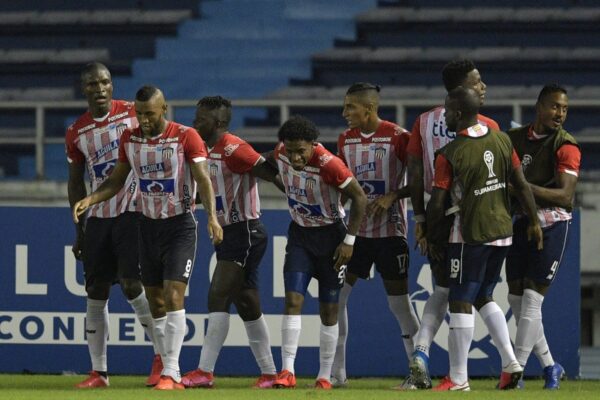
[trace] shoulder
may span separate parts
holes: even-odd
[[[481,114],[478,114],[478,119],[479,121],[487,126],[492,129],[499,130],[499,124],[494,120],[493,119]]]
[[[561,135],[562,140],[562,144],[567,143],[574,145],[578,147],[579,146],[576,139],[570,133],[563,129],[562,128],[559,132],[560,137]]]

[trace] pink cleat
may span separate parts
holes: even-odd
[[[162,360],[160,354],[155,354],[152,365],[151,372],[146,381],[146,386],[154,386],[158,383],[160,379],[163,366]]]
[[[91,371],[88,378],[78,384],[75,385],[75,387],[80,389],[103,388],[109,386],[109,380],[107,376],[106,378],[96,371]]]
[[[326,379],[322,378],[318,379],[317,379],[315,383],[315,389],[328,390],[332,390],[332,386],[331,382]]]
[[[182,381],[183,385],[187,388],[212,388],[214,385],[214,378],[213,373],[207,372],[200,369],[196,369],[187,373],[182,377]]]
[[[184,390],[185,386],[181,383],[175,382],[173,378],[169,376],[161,376],[158,383],[154,386],[153,390]]]
[[[294,388],[296,385],[296,379],[294,374],[287,370],[282,370],[277,376],[277,378],[273,384],[274,388]]]
[[[273,388],[274,384],[277,379],[277,375],[263,374],[258,378],[256,382],[253,387],[256,388],[264,389],[269,388]]]
[[[452,381],[449,376],[445,376],[442,380],[438,385],[432,388],[433,391],[470,391],[470,387],[468,381],[467,381],[462,384],[457,384]]]

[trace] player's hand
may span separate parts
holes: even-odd
[[[536,223],[532,225],[530,224],[527,229],[527,236],[529,241],[533,240],[536,244],[537,250],[542,250],[543,248],[543,233],[541,227],[539,223]]]
[[[73,207],[72,211],[73,219],[76,224],[79,223],[79,216],[83,214],[90,206],[90,197],[88,196],[81,200],[76,203]]]
[[[71,249],[75,258],[78,260],[82,260],[83,252],[83,242],[84,238],[83,233],[78,234],[75,241]]]
[[[213,245],[217,245],[221,243],[223,239],[223,232],[222,228],[218,222],[215,218],[211,218],[213,219],[209,219],[208,225],[207,227],[209,236],[212,241]]]
[[[428,245],[426,237],[426,228],[425,223],[421,222],[417,222],[415,225],[415,238],[416,236],[415,250],[418,246],[421,255],[427,255]]]
[[[433,260],[440,261],[440,262],[444,260],[444,257],[445,253],[443,247],[432,243],[429,243],[428,247],[428,251],[429,255]]]
[[[379,217],[380,216],[387,212],[387,211],[393,204],[396,199],[396,195],[394,192],[390,192],[376,199],[368,204],[366,209],[367,215]]]
[[[353,246],[345,244],[344,242],[339,244],[334,253],[334,257],[333,258],[335,261],[334,269],[339,272],[342,265],[346,265],[350,260],[352,256],[353,250]]]

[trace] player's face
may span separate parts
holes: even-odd
[[[101,109],[107,109],[112,99],[113,89],[111,77],[109,71],[102,69],[94,70],[82,76],[82,89],[84,96],[85,96],[89,106],[93,111]]]
[[[344,106],[342,115],[346,119],[349,129],[360,128],[367,124],[369,119],[370,111],[364,103],[360,97],[353,95],[347,95],[344,100]]]
[[[562,126],[566,120],[568,109],[568,100],[567,95],[561,92],[557,92],[546,96],[543,100],[537,103],[536,108],[536,118],[539,124],[544,128],[545,132],[537,132],[541,134],[551,134],[557,132]]]
[[[153,137],[161,134],[165,124],[166,105],[161,96],[155,96],[144,102],[136,100],[135,105],[136,116],[140,125],[140,127],[144,135],[149,137]]]
[[[487,86],[485,84],[482,80],[479,72],[476,68],[468,73],[466,77],[461,86],[465,88],[469,88],[474,90],[479,95],[480,101],[480,105],[483,105],[485,97],[486,89]]]
[[[311,158],[313,153],[313,141],[297,140],[284,140],[285,150],[287,156],[294,170],[302,170],[306,165]]]
[[[214,137],[217,132],[219,125],[219,118],[217,110],[209,110],[202,107],[198,107],[196,111],[195,118],[193,122],[194,127],[200,134],[204,140]]]
[[[458,109],[458,105],[456,101],[452,101],[446,98],[445,105],[445,111],[444,115],[446,123],[447,128],[452,132],[456,132],[456,130],[460,116]]]

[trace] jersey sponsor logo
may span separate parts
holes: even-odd
[[[521,163],[523,171],[525,171],[530,164],[531,164],[533,160],[531,155],[527,154],[524,154]]]
[[[456,137],[456,133],[454,132],[449,131],[446,126],[444,120],[440,120],[442,121],[434,121],[433,124],[431,131],[432,136],[436,137],[440,137],[444,138],[445,137],[451,139],[455,139]]]
[[[376,170],[376,163],[374,162],[369,162],[369,163],[356,166],[355,169],[355,175],[358,175]]]
[[[102,157],[108,153],[119,148],[119,141],[115,140],[113,141],[96,151],[96,159],[98,159]]]
[[[483,158],[484,162],[486,165],[488,169],[488,179],[491,178],[496,177],[496,176],[493,170],[494,162],[494,156],[492,152],[488,150],[487,149],[484,153]]]
[[[161,144],[177,142],[179,142],[179,137],[172,137],[174,138],[160,139],[159,139],[158,143]]]
[[[96,124],[94,123],[92,123],[86,126],[81,128],[77,131],[79,135],[80,134],[86,132],[94,128],[95,128]]]
[[[167,147],[162,149],[162,159],[170,159],[173,155],[174,153],[174,149],[171,147]]]
[[[375,137],[377,138],[372,138],[371,142],[376,143],[391,142],[391,137]]]
[[[326,165],[333,157],[333,155],[329,154],[324,154],[320,156],[319,157],[319,165],[322,166]]]
[[[116,160],[112,160],[101,163],[93,165],[93,169],[96,181],[97,180],[103,180],[111,174],[114,169],[116,165]]]
[[[305,218],[310,219],[323,219],[323,213],[320,205],[316,204],[309,204],[303,203],[291,198],[288,198],[288,204],[291,210]]]
[[[211,163],[209,166],[209,171],[211,176],[217,176],[218,174],[219,168],[218,164],[214,163]]]
[[[131,135],[129,138],[129,140],[133,142],[144,143],[146,142],[146,139],[142,137],[134,135]]]
[[[484,194],[490,192],[498,190],[503,189],[507,186],[505,182],[501,182],[496,178],[486,181],[486,186],[482,187],[483,188],[475,189],[474,192],[475,196],[479,196]]]
[[[385,194],[385,181],[381,180],[363,180],[358,182],[366,195],[369,199],[377,197]]]
[[[144,165],[140,166],[140,170],[142,174],[148,174],[154,172],[161,172],[165,170],[164,164],[165,163],[161,162],[156,164]]]
[[[140,179],[140,188],[141,192],[147,195],[152,196],[159,196],[163,195],[167,193],[174,193],[174,179]]]
[[[387,150],[383,147],[380,147],[375,149],[375,158],[380,159],[380,160],[384,158],[386,154]]]
[[[108,122],[112,122],[117,120],[128,116],[129,112],[127,111],[128,112],[123,112],[115,115],[108,118]]]
[[[288,194],[297,196],[301,196],[306,197],[307,195],[306,190],[302,188],[298,188],[294,186],[290,185],[288,185]]]
[[[222,158],[222,155],[219,153],[210,153],[210,156],[211,158],[220,159]]]
[[[347,138],[349,139],[345,139],[345,144],[349,144],[360,143],[361,141],[361,139],[359,138]]]
[[[309,166],[305,166],[304,169],[304,171],[313,173],[318,174],[319,174],[320,170],[320,168]]]
[[[228,145],[224,147],[225,156],[228,157],[232,155],[235,150],[239,147],[239,144],[228,144]]]

